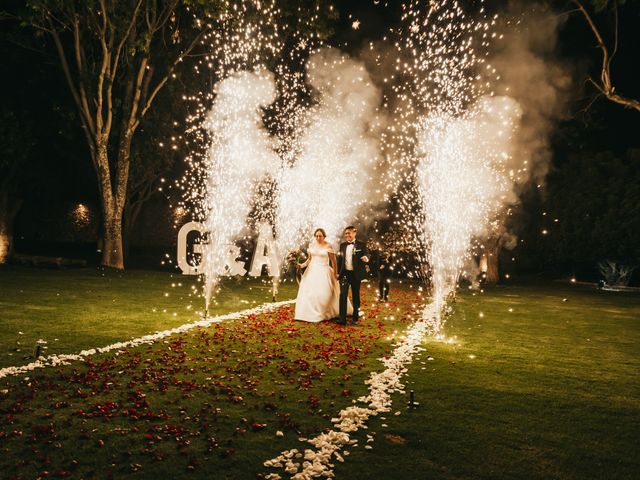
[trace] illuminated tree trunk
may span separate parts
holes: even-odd
[[[493,285],[497,284],[500,280],[499,269],[499,258],[502,247],[500,239],[492,238],[485,243],[485,254],[487,262],[487,269],[485,275],[486,284]]]
[[[0,194],[0,265],[6,263],[13,253],[13,226],[14,220],[20,208],[22,201],[11,197],[7,191],[2,191]]]
[[[131,241],[133,233],[133,230],[142,209],[142,203],[138,203],[132,204],[128,201],[124,211],[123,224],[123,242],[125,258],[128,258],[131,246]]]
[[[106,136],[98,141],[94,163],[97,167],[97,175],[99,180],[103,217],[103,242],[102,257],[100,263],[101,267],[124,270],[124,256],[122,226],[129,171],[131,141],[132,133],[125,126],[121,137],[115,171],[115,181],[113,181],[109,164],[107,145],[108,140]]]
[[[105,233],[104,238],[104,248],[102,253],[101,266],[120,270],[124,269],[124,260],[122,236],[121,222],[116,214],[105,215],[103,228]]]

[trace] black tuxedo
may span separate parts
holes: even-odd
[[[340,323],[346,323],[347,303],[349,287],[352,291],[352,298],[354,311],[353,318],[354,324],[358,320],[360,301],[360,286],[361,282],[367,275],[366,267],[367,263],[362,260],[363,256],[369,257],[369,253],[365,242],[356,240],[353,242],[352,259],[352,270],[348,270],[346,259],[349,242],[343,242],[340,246],[338,258],[339,262],[338,269],[338,273],[340,285]]]
[[[394,267],[391,263],[391,257],[383,254],[379,254],[375,265],[375,269],[378,277],[379,300],[387,300],[390,287],[390,279],[393,273]]]

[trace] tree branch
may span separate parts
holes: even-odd
[[[160,91],[174,72],[177,66],[195,47],[208,31],[207,28],[198,34],[190,44],[175,60],[170,66],[167,72],[160,80],[146,100],[145,104],[141,111],[139,116],[136,120],[135,127],[137,128],[141,120],[149,109],[155,98]]]
[[[97,166],[95,157],[97,146],[95,143],[95,127],[92,120],[91,112],[87,103],[81,99],[81,95],[73,81],[69,65],[67,60],[65,51],[58,33],[51,24],[50,32],[54,42],[65,77],[75,103],[78,109],[85,134],[87,138],[92,160],[97,170]]]
[[[130,22],[128,26],[124,35],[121,40],[118,44],[115,52],[113,56],[113,66],[111,69],[111,77],[112,83],[116,76],[119,64],[120,58],[121,53],[124,47],[132,32],[137,20],[141,5],[143,0],[139,0],[135,8]]]
[[[613,50],[611,54],[609,59],[608,68],[610,68],[611,61],[616,54],[618,49],[619,33],[619,25],[618,8],[617,1],[614,1],[614,41]]]
[[[84,84],[84,79],[85,71],[83,58],[84,58],[78,17],[76,16],[73,22],[74,49],[77,67],[78,69],[78,88],[81,108],[84,110],[90,124],[90,134],[95,137],[96,127],[93,119]],[[58,37],[58,42],[62,47],[62,44]]]
[[[108,21],[108,14],[104,0],[100,0],[99,2],[102,15],[102,20],[99,31],[99,38],[102,55],[102,60],[98,77],[96,97],[96,126],[98,130],[104,134],[109,135],[109,130],[105,128],[106,124],[103,117],[103,112],[104,92],[103,92],[105,77],[110,64],[110,54],[107,39]]]
[[[128,123],[129,128],[135,131],[139,123],[137,118],[142,92],[142,88],[148,64],[148,57],[146,56],[142,59],[134,85],[134,93]]]
[[[589,13],[579,0],[572,0],[585,19],[596,39],[598,47],[602,52],[603,56],[599,83],[592,79],[591,81],[603,95],[611,101],[627,108],[631,108],[640,112],[640,101],[638,100],[625,97],[616,93],[615,88],[612,83],[610,70],[612,55],[609,55],[609,51],[598,28]],[[614,54],[617,49],[618,35],[617,28],[618,30],[617,11],[616,12],[616,25]]]

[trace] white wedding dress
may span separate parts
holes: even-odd
[[[295,307],[295,319],[314,323],[339,317],[339,303],[340,289],[330,264],[329,255],[333,250],[329,243],[323,246],[313,241],[308,250],[310,261],[301,279]],[[352,303],[348,300],[347,312],[350,316],[353,312]]]

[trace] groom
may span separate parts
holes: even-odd
[[[346,324],[348,293],[350,287],[352,292],[353,312],[353,323],[356,324],[359,317],[360,295],[360,286],[361,282],[367,275],[369,258],[366,243],[356,240],[357,229],[353,226],[348,226],[344,231],[345,242],[341,243],[339,252],[340,262],[339,273],[338,273],[340,285],[340,317],[338,323],[342,325]]]

